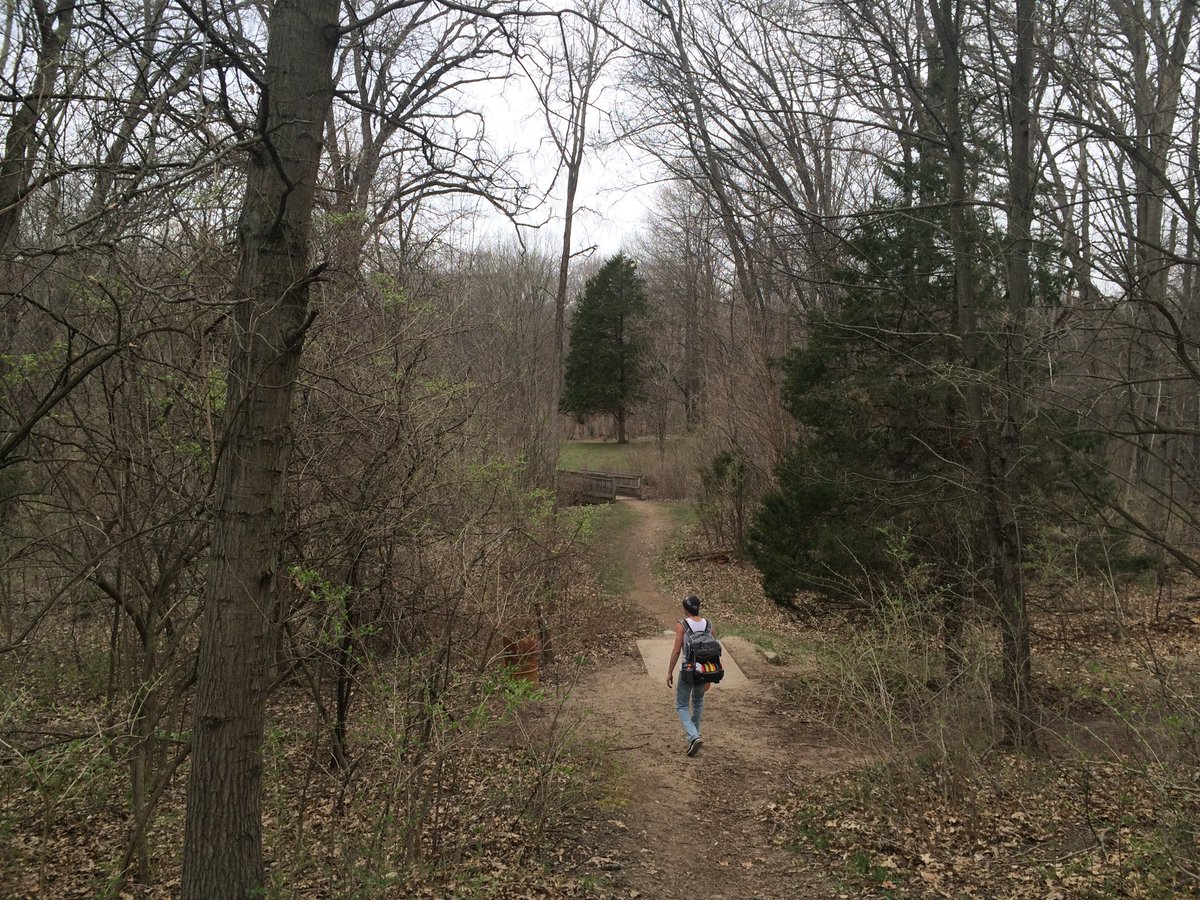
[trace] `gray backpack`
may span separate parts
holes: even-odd
[[[723,678],[724,672],[721,662],[722,648],[720,642],[711,634],[711,622],[705,618],[705,628],[701,631],[694,631],[685,619],[680,621],[684,630],[682,651],[684,676],[692,683],[701,682],[718,682]]]

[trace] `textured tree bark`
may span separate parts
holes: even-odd
[[[261,842],[261,753],[283,507],[282,496],[289,443],[290,401],[308,322],[308,287],[316,274],[309,262],[311,219],[324,121],[333,95],[332,64],[337,38],[338,0],[279,0],[269,14],[267,59],[260,97],[259,126],[263,137],[253,152],[239,233],[240,262],[234,300],[228,374],[226,435],[217,474],[212,544],[198,662],[191,777],[188,785],[182,893],[184,900],[219,900],[250,897],[264,882]]]

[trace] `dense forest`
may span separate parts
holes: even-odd
[[[1196,0],[678,0],[479,0],[10,0],[0,51],[0,892],[3,896],[669,897],[690,868],[647,835],[714,796],[724,804],[704,840],[744,846],[744,860],[711,862],[710,896],[1177,896],[1200,891],[1200,39]],[[691,768],[665,769],[647,716],[635,641],[656,633],[690,592],[700,593],[755,688],[725,693],[727,737]],[[597,189],[626,180],[651,210],[611,251],[596,248]],[[636,474],[644,500],[580,506],[562,481],[568,469]],[[682,771],[697,795],[666,798]],[[678,728],[664,693],[662,731]]]

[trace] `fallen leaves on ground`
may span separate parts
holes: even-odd
[[[821,653],[857,635],[862,623],[835,615],[807,622],[783,612],[763,595],[756,570],[740,563],[711,560],[695,535],[683,535],[661,565],[660,576],[673,594],[698,593],[717,624],[794,655],[811,653],[816,678],[783,680],[779,713],[842,734],[868,764],[813,781],[792,772],[790,791],[763,800],[762,817],[774,826],[776,844],[793,849],[802,867],[846,887],[838,896],[1057,897],[1170,897],[1195,894],[1200,887],[1200,646],[1200,611],[1195,584],[1176,585],[1173,593],[1128,586],[1116,601],[1105,584],[1032,585],[1034,680],[1044,721],[1039,749],[1025,754],[1004,751],[987,738],[955,747],[890,745],[840,720],[839,698],[812,692],[811,683],[820,679]]]

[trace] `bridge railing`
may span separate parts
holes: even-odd
[[[569,498],[577,498],[584,502],[613,502],[617,496],[632,497],[638,499],[643,499],[643,487],[642,476],[613,473],[585,472],[560,469],[556,471],[557,485],[559,493]]]
[[[613,479],[617,495],[642,499],[643,497],[643,476],[639,475],[611,474],[610,475]]]
[[[561,503],[584,503],[613,502],[617,496],[615,484],[610,476],[602,474],[561,470],[556,470],[556,484]]]

